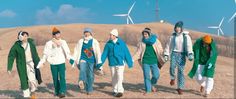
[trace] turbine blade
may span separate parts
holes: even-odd
[[[134,23],[131,17],[129,15],[128,17],[132,24],[134,24]]]
[[[132,10],[136,2],[134,2],[132,6],[130,8],[128,12],[129,15]]]
[[[115,14],[112,16],[120,16],[123,17],[128,15],[126,14]]]
[[[230,18],[228,22],[231,22],[233,19],[234,18],[236,17],[236,11],[231,18]]]
[[[207,28],[211,28],[216,29],[220,27],[215,26],[210,26]]]
[[[219,25],[220,28],[224,20],[224,17],[223,17]]]

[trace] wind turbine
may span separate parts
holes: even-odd
[[[224,17],[223,17],[219,25],[217,26],[210,26],[207,28],[217,29],[218,33],[218,37],[220,35],[220,31],[223,36],[224,34],[224,33],[221,28],[221,26],[224,20]]]
[[[236,11],[229,20],[228,22],[231,22],[236,16]],[[235,4],[236,4],[236,0],[235,0]]]
[[[114,14],[113,16],[126,17],[127,24],[130,24],[130,20],[133,25],[134,23],[131,17],[130,18],[130,14],[136,2],[134,2],[128,11],[128,13],[126,14]]]

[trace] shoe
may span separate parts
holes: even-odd
[[[153,85],[152,87],[152,92],[157,92],[157,87],[156,89]]]
[[[173,79],[171,79],[170,84],[172,87],[175,83],[175,80]]]
[[[200,92],[203,93],[204,91],[204,87],[202,85],[200,88]]]
[[[65,96],[65,94],[59,94],[58,97],[60,98],[64,98]]]
[[[117,97],[122,97],[123,95],[123,93],[118,93],[113,96]]]
[[[176,90],[180,96],[181,94],[182,96],[183,92],[182,89],[176,89]]]
[[[87,95],[92,95],[92,92],[87,92]]]
[[[203,97],[208,97],[209,94],[204,94]]]
[[[144,92],[143,95],[145,96],[150,94],[150,92]]]
[[[79,81],[79,88],[83,90],[84,88],[84,82],[83,81]]]

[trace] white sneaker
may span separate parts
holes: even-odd
[[[79,85],[80,89],[82,89],[83,91],[84,87],[84,82],[83,81],[79,81]]]
[[[23,91],[23,97],[25,98],[29,98],[30,96],[30,90],[28,89],[24,90]]]

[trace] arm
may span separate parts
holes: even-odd
[[[133,66],[133,61],[130,53],[128,48],[126,44],[124,42],[125,54],[125,60],[129,68],[132,68]]]
[[[142,53],[141,49],[142,51],[141,43],[138,43],[136,51],[134,55],[133,56],[133,61],[139,60],[141,56],[141,51]]]
[[[193,55],[192,42],[192,41],[189,35],[186,35],[187,43],[187,47],[188,55],[192,53]]]
[[[164,55],[169,56],[170,54],[170,52],[171,48],[170,48],[172,44],[172,35],[169,40],[166,44],[166,46],[164,50]]]
[[[98,60],[97,58],[97,64],[98,64],[102,63],[101,56],[101,51],[99,42],[97,40],[94,42],[96,42],[95,46],[96,45],[97,56]]]
[[[103,51],[101,58],[101,62],[102,63],[98,64],[97,68],[100,68],[104,63],[107,57],[109,50],[108,44],[106,44]]]
[[[12,70],[13,64],[15,58],[17,53],[16,50],[15,46],[13,45],[11,49],[10,50],[9,54],[8,55],[8,63],[7,70],[10,71]]]
[[[64,41],[64,43],[62,47],[63,47],[66,57],[67,60],[70,60],[71,59],[70,50],[66,41]]]

